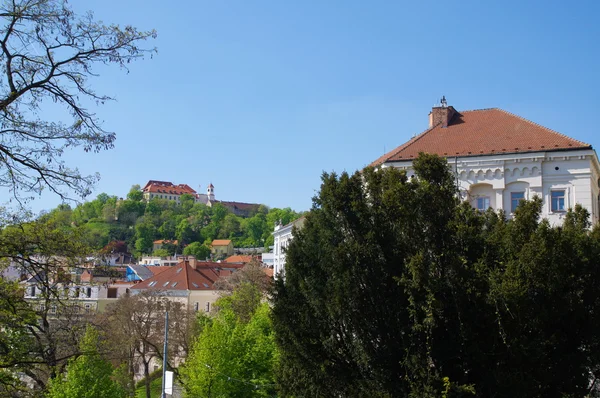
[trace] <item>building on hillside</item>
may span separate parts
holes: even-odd
[[[175,185],[171,182],[163,181],[150,180],[142,189],[144,200],[149,201],[154,198],[170,200],[180,203],[180,196],[184,194],[189,194],[195,197],[196,195],[196,191],[186,184],[181,184]]]
[[[506,111],[496,108],[458,112],[442,98],[441,104],[433,108],[429,115],[429,128],[400,146],[382,156],[370,165],[377,167],[394,167],[406,170],[408,176],[413,177],[412,161],[422,152],[436,154],[446,158],[455,174],[462,199],[469,201],[474,207],[482,211],[487,209],[504,210],[509,217],[515,210],[521,199],[532,199],[535,195],[543,199],[542,217],[546,218],[554,225],[561,223],[568,209],[580,204],[590,212],[592,223],[597,223],[600,215],[600,164],[596,153],[592,146],[564,135]]]
[[[189,194],[193,196],[196,203],[202,203],[208,206],[212,206],[217,203],[221,204],[234,214],[241,217],[249,217],[253,215],[258,211],[260,204],[230,201],[220,201],[215,199],[215,189],[212,183],[208,185],[206,194],[200,194],[186,184],[182,184],[176,185],[171,182],[163,181],[150,180],[142,189],[144,200],[149,201],[154,198],[169,200],[180,203],[180,196],[184,194]]]
[[[285,265],[286,250],[293,236],[294,227],[300,229],[303,225],[306,217],[300,217],[300,218],[285,225],[277,224],[275,226],[273,234],[274,238],[273,263],[274,275],[277,276],[281,275],[284,271]]]
[[[154,241],[153,242],[153,251],[163,248],[164,245],[172,245],[177,246],[178,244],[178,240],[156,240]]]
[[[138,265],[155,266],[174,266],[178,264],[181,256],[169,256],[165,257],[149,256],[144,256],[138,261]]]
[[[232,241],[223,239],[218,239],[212,241],[211,248],[211,254],[216,258],[221,257],[225,257],[230,256],[234,254],[234,247]]]
[[[210,312],[214,303],[219,296],[214,284],[219,278],[230,275],[243,267],[242,263],[221,263],[197,261],[193,256],[182,257],[179,264],[136,284],[131,289],[132,295],[145,291],[153,291],[174,301],[182,303],[192,310]]]

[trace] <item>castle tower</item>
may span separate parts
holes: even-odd
[[[209,201],[215,201],[214,188],[213,184],[211,183],[210,183],[207,189],[207,194]]]

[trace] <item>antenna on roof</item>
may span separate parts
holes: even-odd
[[[446,106],[447,108],[447,102],[445,96],[443,96],[441,100],[441,106],[445,108]]]

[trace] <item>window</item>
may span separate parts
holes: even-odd
[[[518,206],[520,202],[520,201],[525,199],[525,193],[523,192],[511,192],[511,213],[514,213]]]
[[[197,311],[199,310],[199,302],[195,302],[194,305],[194,310]]]
[[[564,189],[562,190],[552,190],[551,193],[551,211],[554,212],[564,212],[565,210],[565,191]]]
[[[92,291],[91,287],[87,287],[86,290],[86,294],[87,298],[91,298],[91,295]]]
[[[30,291],[30,296],[35,297],[36,293],[36,289],[35,286],[31,286]]]
[[[488,197],[478,197],[477,200],[476,206],[477,210],[482,211],[486,211],[489,207],[490,209],[490,198]]]
[[[50,314],[56,314],[57,310],[57,306],[56,304],[52,304],[50,307],[50,311],[49,309]]]
[[[206,302],[205,307],[205,312],[210,312],[210,302]]]

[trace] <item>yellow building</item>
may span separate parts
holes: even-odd
[[[234,254],[234,248],[233,244],[231,240],[213,240],[211,247],[211,254],[215,257],[226,257],[230,256]]]

